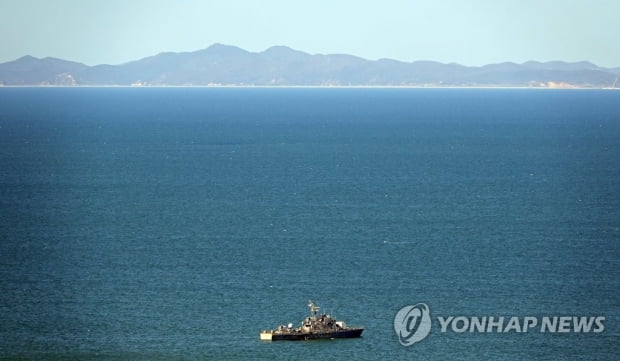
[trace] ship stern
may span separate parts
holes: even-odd
[[[272,341],[272,337],[273,335],[271,331],[264,331],[260,332],[260,340],[267,341]]]

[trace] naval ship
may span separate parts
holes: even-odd
[[[360,337],[364,329],[361,327],[349,327],[342,321],[338,321],[333,317],[324,313],[319,316],[317,311],[321,308],[310,300],[308,305],[311,315],[303,320],[300,327],[294,328],[292,323],[285,325],[281,325],[273,330],[264,330],[260,332],[260,339],[267,341],[290,340],[334,339],[337,338],[351,338]]]

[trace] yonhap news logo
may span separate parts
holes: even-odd
[[[436,320],[439,325],[439,333],[449,332],[457,333],[526,333],[530,332],[545,333],[602,333],[605,329],[605,316],[563,316],[475,316],[437,316]],[[430,333],[432,325],[430,309],[426,303],[418,303],[414,305],[403,306],[394,316],[394,330],[401,345],[410,346],[425,339]]]
[[[394,329],[399,338],[399,342],[404,346],[409,346],[422,340],[429,334],[431,327],[430,309],[426,304],[422,303],[403,307],[399,310],[394,319]]]

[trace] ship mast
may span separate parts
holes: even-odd
[[[320,308],[319,306],[315,306],[317,305],[311,300],[309,300],[309,302],[308,306],[310,309],[312,315],[316,317],[317,313],[317,312]]]

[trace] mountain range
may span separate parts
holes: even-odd
[[[313,55],[283,46],[274,46],[262,52],[250,52],[234,46],[215,44],[207,48],[192,52],[167,52],[118,65],[100,65],[92,66],[60,59],[25,56],[13,61],[0,64],[0,85],[11,86],[180,86],[232,85],[255,86],[464,86],[547,87],[620,88],[620,67],[606,68],[587,62],[570,63],[558,61],[549,62],[503,63],[474,67],[428,61],[405,62],[388,59],[369,60],[347,54]]]

